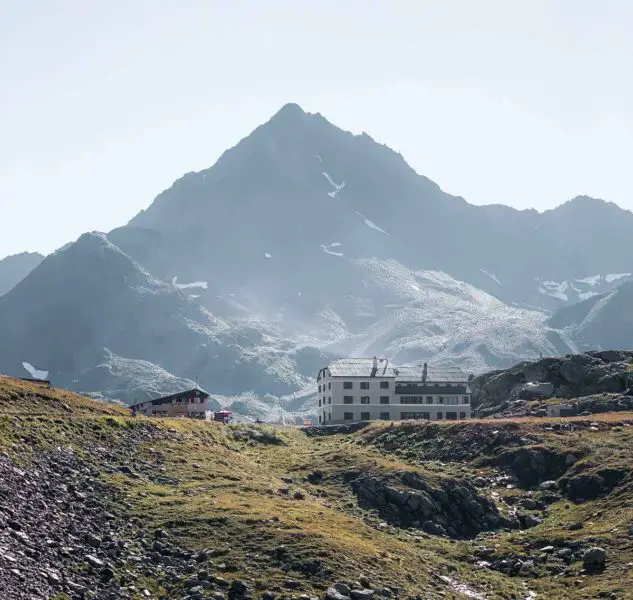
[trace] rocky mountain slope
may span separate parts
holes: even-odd
[[[44,257],[37,253],[31,253],[25,252],[20,254],[9,256],[0,260],[0,296],[2,296],[16,285],[23,279],[36,267],[40,264]]]
[[[213,316],[176,286],[156,279],[100,234],[85,234],[77,242],[50,256],[22,282],[0,299],[0,373],[21,374],[25,361],[44,371],[62,387],[96,391],[125,400],[152,396],[182,386],[184,379],[195,380],[221,394],[249,391],[282,395],[305,385],[303,355],[295,356],[296,348],[279,337],[275,330],[257,321],[231,323]]]
[[[633,337],[633,315],[631,309],[633,305],[633,281],[625,281],[612,291],[588,299],[580,303],[563,308],[556,312],[548,321],[549,325],[563,331],[568,338],[573,340],[577,347],[584,350],[591,349],[610,349],[625,350],[631,348]]]
[[[550,399],[554,402],[578,404],[580,413],[587,409],[594,413],[633,407],[633,351],[595,351],[582,354],[553,357],[520,363],[508,369],[492,371],[475,378],[471,383],[473,406],[483,415],[506,414],[530,414],[529,401]]]
[[[122,229],[113,232],[113,241],[162,278],[177,276],[183,281],[209,281],[209,297],[234,293],[244,304],[262,296],[263,309],[276,307],[279,300],[292,304],[300,291],[304,302],[341,297],[345,282],[336,258],[395,260],[410,269],[439,270],[488,292],[506,302],[552,309],[610,288],[633,273],[633,261],[626,250],[633,226],[633,214],[603,201],[581,196],[545,213],[515,210],[502,206],[474,206],[441,190],[437,185],[414,171],[400,155],[364,135],[356,136],[337,128],[320,115],[307,114],[296,105],[289,105],[226,153],[210,169],[185,175]],[[328,287],[314,275],[323,268],[328,274]]]
[[[415,172],[400,155],[365,135],[352,135],[290,103],[225,154],[209,169],[182,177],[128,224],[107,234],[88,234],[57,251],[0,299],[0,337],[10,341],[0,348],[0,373],[25,374],[23,362],[51,375],[60,386],[126,401],[167,393],[196,379],[227,404],[249,393],[260,417],[290,408],[310,413],[309,379],[333,355],[387,355],[396,362],[427,361],[450,364],[478,373],[542,355],[560,355],[591,347],[624,347],[628,339],[625,332],[618,338],[618,322],[628,322],[616,299],[624,297],[633,264],[627,249],[633,226],[633,214],[602,201],[581,196],[549,212],[519,211],[501,206],[477,207],[442,191],[436,184]],[[549,311],[581,299],[550,318]]]
[[[329,600],[441,598],[487,600],[628,597],[627,580],[633,556],[631,449],[633,414],[613,414],[590,420],[551,421],[375,424],[360,428],[325,428],[303,431],[288,427],[230,426],[185,420],[151,420],[130,416],[126,409],[0,377],[0,584],[7,597],[57,600],[166,598],[232,600],[283,598],[302,595]]]

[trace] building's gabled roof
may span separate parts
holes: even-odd
[[[336,377],[395,377],[395,372],[388,359],[376,359],[376,368],[374,368],[374,358],[342,358],[332,362],[328,368],[331,376]]]
[[[427,365],[426,374],[426,379],[423,378],[424,372],[424,364],[396,367],[396,381],[400,382],[411,381],[424,381],[430,383],[467,383],[470,377],[458,367],[440,367]]]
[[[149,402],[156,405],[167,403],[181,396],[187,395],[193,392],[199,392],[204,398],[208,398],[211,395],[200,387],[190,389],[181,391],[170,395],[152,399],[148,399],[129,405],[129,408],[133,408]]]

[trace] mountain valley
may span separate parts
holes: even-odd
[[[192,600],[324,598],[330,600],[386,598],[475,600],[553,598],[630,597],[627,584],[633,559],[630,450],[633,425],[632,413],[612,413],[589,418],[502,420],[426,423],[379,423],[303,430],[265,425],[225,425],[188,420],[132,417],[128,409],[0,376],[0,584],[6,597],[60,600],[154,598]]]

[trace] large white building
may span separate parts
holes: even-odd
[[[454,420],[470,418],[471,414],[469,376],[460,369],[452,367],[432,367],[426,363],[414,366],[394,367],[387,359],[369,358],[338,359],[319,371],[317,378],[318,392],[318,420],[321,425],[370,420],[399,420],[414,419],[437,420]]]

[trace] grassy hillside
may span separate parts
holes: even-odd
[[[633,414],[605,414],[595,419],[470,422],[455,424],[374,424],[351,433],[343,428],[332,434],[269,426],[228,426],[184,420],[152,420],[130,416],[126,409],[0,377],[0,585],[15,597],[56,598],[277,598],[322,597],[334,582],[375,590],[376,597],[469,598],[482,599],[632,597],[627,585],[633,560],[633,494],[630,453],[633,443]],[[606,569],[585,573],[582,556],[591,545],[606,550]]]

